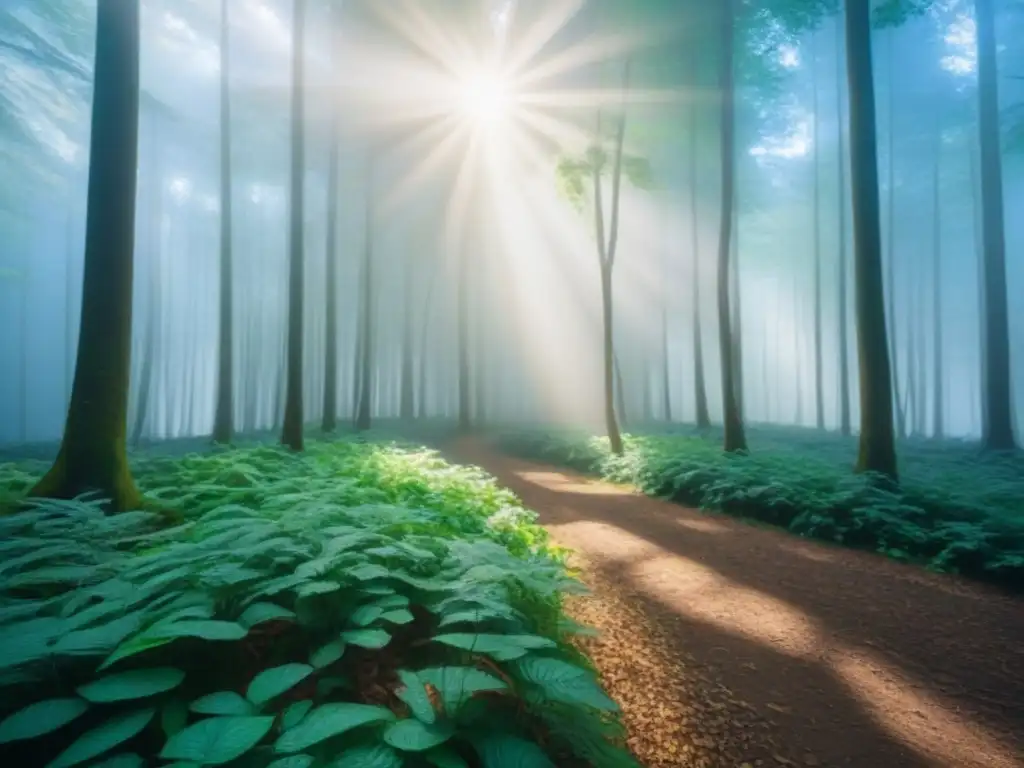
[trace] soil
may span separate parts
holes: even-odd
[[[1024,600],[983,587],[868,554],[815,543],[778,531],[643,496],[632,488],[595,481],[563,470],[504,456],[482,443],[465,440],[448,451],[459,461],[480,465],[534,509],[557,542],[571,548],[592,595],[571,600],[569,613],[601,631],[601,637],[584,641],[610,693],[621,705],[635,756],[647,767],[844,766],[870,768],[1011,768],[1024,767]]]

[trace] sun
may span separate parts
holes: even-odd
[[[464,79],[461,85],[459,98],[460,110],[464,116],[481,126],[493,125],[506,119],[511,111],[512,99],[510,84],[500,74],[492,72],[476,72]]]

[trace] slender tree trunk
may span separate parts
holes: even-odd
[[[355,425],[357,430],[364,431],[370,429],[372,414],[373,386],[375,305],[373,293],[375,286],[373,263],[375,215],[375,159],[372,150],[367,172],[367,198],[365,212],[365,222],[364,259],[362,267],[362,307],[363,313],[359,346],[360,357],[358,366],[360,380],[357,412]]]
[[[305,22],[306,0],[294,0],[291,114],[291,162],[289,284],[286,391],[281,442],[294,451],[303,450],[303,352],[304,330],[304,189],[305,164],[304,77]]]
[[[942,310],[943,306],[942,275],[942,262],[943,258],[941,216],[942,212],[941,177],[942,131],[936,130],[936,139],[933,178],[933,261],[932,334],[934,346],[933,359],[933,377],[934,394],[932,423],[934,437],[940,439],[944,437],[945,429],[945,418],[944,358],[943,353],[944,340]]]
[[[670,359],[668,337],[668,315],[667,306],[663,306],[662,315],[662,331],[661,368],[662,416],[665,421],[671,423],[673,419],[671,395]]]
[[[847,206],[846,198],[847,176],[847,159],[845,145],[845,116],[843,106],[843,82],[842,71],[845,55],[842,18],[836,17],[836,107],[838,131],[837,144],[838,188],[838,236],[839,270],[838,289],[839,339],[840,433],[847,437],[851,432],[850,382],[848,339],[848,279]]]
[[[718,304],[719,340],[722,375],[724,430],[724,451],[739,452],[748,450],[736,394],[736,382],[730,308],[730,238],[732,234],[735,174],[735,90],[734,85],[735,11],[734,0],[723,0],[720,74],[721,94],[721,147],[722,181],[718,262]]]
[[[822,296],[821,195],[820,148],[820,119],[819,86],[817,74],[817,36],[815,34],[813,46],[814,59],[812,63],[813,121],[813,220],[814,256],[813,278],[814,300],[813,307],[814,339],[815,420],[815,427],[820,430],[825,428],[824,412]]]
[[[400,372],[400,391],[399,418],[403,421],[412,421],[415,417],[414,374],[414,357],[413,352],[414,318],[414,266],[411,262],[411,258],[407,258],[404,273],[404,289],[403,326],[401,347]],[[408,254],[414,252],[410,247]]]
[[[845,14],[848,88],[850,96],[850,126],[854,244],[855,308],[856,312],[860,385],[861,419],[857,471],[877,472],[896,482],[898,476],[893,427],[893,394],[887,338],[882,267],[875,105],[871,47],[870,0],[847,0]]]
[[[472,429],[471,404],[469,346],[469,297],[468,274],[469,262],[468,243],[462,242],[459,246],[459,260],[457,292],[457,339],[458,349],[457,353],[458,421],[459,432],[467,433]]]
[[[110,500],[109,507],[114,513],[139,507],[142,501],[134,483],[127,460],[126,441],[131,345],[133,272],[138,145],[140,0],[98,0],[89,176],[89,187],[81,320],[76,369],[62,443],[53,466],[31,491],[32,496],[68,498],[93,490]]]
[[[325,286],[325,321],[326,325],[324,385],[322,413],[322,428],[325,433],[333,432],[337,427],[338,353],[338,283],[337,211],[339,203],[339,138],[337,108],[332,106],[327,197],[327,216]]]
[[[979,131],[984,282],[984,354],[983,397],[985,403],[982,442],[986,450],[1013,450],[1016,446],[1013,424],[1008,303],[1007,295],[1004,208],[999,116],[996,27],[993,0],[976,0],[976,15],[978,54]]]
[[[739,219],[738,210],[739,192],[738,185],[734,188],[733,203],[733,221],[731,253],[732,264],[730,269],[731,277],[732,324],[731,328],[733,355],[733,365],[737,408],[741,422],[745,417],[744,356],[743,352],[742,293],[739,235]]]
[[[221,0],[220,89],[220,279],[217,399],[212,440],[219,443],[230,443],[233,434],[234,386],[233,357],[233,276],[232,253],[232,205],[230,97],[230,19],[228,11],[228,0]]]
[[[691,253],[692,260],[691,277],[691,298],[692,306],[694,393],[695,397],[695,424],[701,431],[710,428],[710,416],[707,398],[703,356],[703,338],[701,321],[700,282],[700,258],[699,237],[700,221],[698,204],[697,143],[698,115],[696,101],[691,99],[688,111],[688,153]],[[691,84],[696,87],[696,69],[697,55],[695,50],[690,57]]]
[[[888,126],[887,137],[887,216],[888,220],[886,253],[887,273],[886,278],[888,307],[887,311],[889,320],[892,326],[888,335],[888,343],[890,349],[892,388],[896,412],[896,425],[900,439],[906,436],[906,414],[900,400],[901,392],[899,370],[899,337],[895,307],[896,288],[895,269],[895,233],[896,229],[895,206],[894,144],[895,124],[894,49],[893,40],[896,29],[890,29],[886,34],[887,98]]]

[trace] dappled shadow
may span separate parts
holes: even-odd
[[[626,588],[663,622],[673,623],[672,637],[680,652],[715,670],[727,687],[776,722],[790,745],[814,754],[826,765],[877,766],[947,765],[962,766],[1024,766],[1024,719],[1024,603],[994,591],[867,554],[818,544],[723,516],[704,514],[564,472],[495,454],[477,445],[456,448],[459,458],[481,464],[534,509],[560,542],[585,552],[589,566],[606,583]]]

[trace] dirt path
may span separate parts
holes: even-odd
[[[483,466],[535,510],[558,542],[575,549],[593,596],[577,600],[571,609],[577,618],[600,628],[603,636],[587,643],[613,696],[622,704],[635,754],[648,766],[806,766],[1007,768],[1024,766],[1024,602],[972,585],[865,554],[811,543],[788,535],[638,495],[631,489],[588,480],[563,470],[505,457],[477,443],[462,443],[450,451],[458,460]]]

